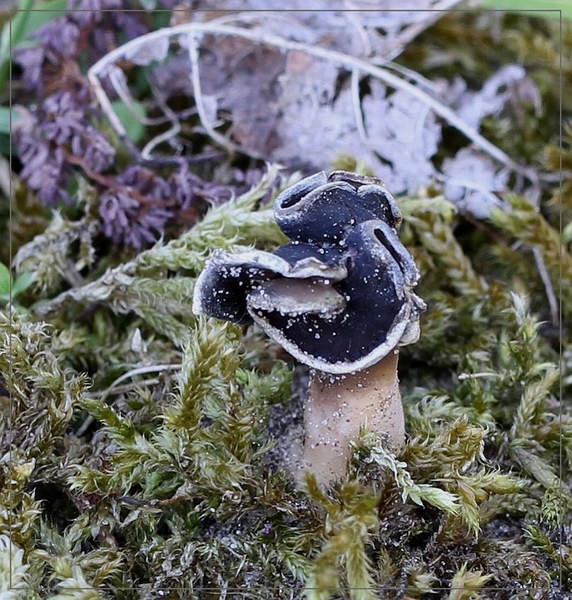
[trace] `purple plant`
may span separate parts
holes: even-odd
[[[27,180],[28,186],[37,193],[40,200],[45,206],[55,206],[61,201],[65,203],[70,201],[67,189],[68,180],[71,169],[65,161],[61,149],[49,143],[48,139],[42,135],[41,127],[36,116],[28,112],[21,111],[22,118],[14,125],[14,138],[22,166],[20,176],[23,180]]]
[[[100,23],[104,17],[103,10],[120,10],[123,4],[121,0],[69,0],[68,5],[69,19],[77,23],[80,27],[84,27]]]
[[[103,223],[103,233],[118,245],[124,245],[139,249],[155,241],[164,233],[165,225],[172,216],[172,211],[148,204],[144,206],[137,198],[130,194],[130,189],[126,187],[114,193],[107,191],[101,199],[99,210]]]
[[[45,99],[35,110],[27,112],[14,126],[14,138],[22,165],[21,178],[27,181],[29,187],[37,193],[42,203],[48,206],[55,206],[61,201],[66,203],[70,200],[67,188],[71,171],[70,156],[82,158],[88,169],[98,174],[110,167],[115,157],[115,150],[103,134],[90,123],[94,111],[82,104],[70,91],[65,89],[56,92]]]
[[[148,32],[148,15],[144,10],[137,11],[130,0],[70,0],[67,14],[43,26],[30,36],[38,42],[36,46],[19,51],[15,59],[21,68],[21,79],[26,89],[38,99],[28,110],[21,109],[21,118],[14,128],[14,140],[22,166],[20,176],[46,207],[71,202],[69,188],[74,171],[78,169],[97,189],[100,195],[99,215],[102,222],[102,232],[116,244],[139,249],[163,236],[169,223],[190,227],[200,214],[198,207],[206,200],[217,203],[228,199],[232,194],[230,187],[207,183],[191,171],[185,161],[181,161],[181,168],[166,179],[147,169],[135,164],[115,172],[116,150],[98,126],[101,117],[88,82],[79,64],[90,64],[125,41]]]
[[[172,174],[167,181],[149,169],[138,166],[130,166],[113,180],[116,186],[103,194],[99,208],[99,214],[102,220],[104,234],[118,245],[125,245],[140,249],[164,235],[167,224],[171,221],[177,221],[186,215],[192,220],[197,218],[197,207],[206,197],[212,202],[221,202],[230,198],[232,192],[229,187],[216,184],[208,184],[190,171],[187,164],[183,163],[180,172]]]

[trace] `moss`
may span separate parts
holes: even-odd
[[[561,412],[553,391],[559,383],[554,351],[529,307],[541,300],[521,296],[477,269],[455,236],[455,214],[439,198],[421,197],[402,201],[409,242],[427,271],[424,282],[429,308],[420,343],[403,351],[402,374],[409,438],[404,454],[398,460],[367,430],[356,445],[350,474],[330,489],[321,489],[310,476],[301,490],[284,470],[267,429],[273,405],[291,396],[292,371],[270,355],[277,351],[261,337],[234,326],[196,318],[187,310],[194,279],[206,257],[205,232],[226,232],[209,244],[280,243],[266,208],[256,205],[275,176],[273,171],[259,189],[207,215],[199,225],[179,239],[154,248],[37,308],[37,312],[53,318],[54,326],[35,320],[34,312],[2,316],[2,384],[12,396],[12,422],[3,439],[12,446],[11,496],[2,496],[2,506],[12,511],[12,539],[21,562],[21,586],[28,580],[56,597],[73,597],[72,587],[82,584],[85,597],[99,597],[102,585],[119,597],[131,598],[130,587],[172,589],[174,596],[208,598],[206,590],[261,589],[275,598],[288,597],[292,588],[311,599],[391,597],[391,588],[418,598],[444,587],[451,598],[464,598],[505,581],[513,580],[515,593],[531,579],[544,594],[555,574],[555,558],[567,550],[541,528],[560,526],[571,508],[562,473],[558,473],[560,439],[564,442],[565,458],[571,455],[572,419]],[[70,329],[57,330],[86,303],[99,308]],[[511,542],[498,537],[504,523],[520,532],[520,541]],[[521,230],[497,219],[495,223],[511,236],[521,235]],[[88,354],[101,346],[105,359],[93,361]],[[126,329],[115,329],[120,314]],[[83,366],[91,372],[89,378],[77,370]],[[59,518],[53,519],[57,498]]]

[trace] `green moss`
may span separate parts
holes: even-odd
[[[532,577],[547,590],[559,550],[535,522],[558,528],[571,505],[558,469],[560,439],[571,456],[572,420],[561,413],[553,394],[559,381],[554,352],[529,308],[541,299],[527,299],[478,271],[455,234],[456,216],[440,198],[420,197],[402,201],[408,243],[425,269],[424,294],[429,304],[420,343],[404,350],[401,369],[409,438],[404,454],[398,458],[387,452],[380,440],[366,431],[355,447],[351,473],[330,489],[320,489],[311,476],[301,490],[284,470],[267,430],[273,407],[291,397],[292,371],[283,363],[270,358],[268,342],[235,326],[195,318],[188,309],[194,281],[212,245],[231,248],[257,241],[270,247],[281,242],[266,208],[257,209],[257,201],[275,176],[273,172],[259,189],[211,212],[196,228],[174,241],[156,247],[37,308],[42,315],[51,316],[56,327],[14,313],[2,319],[4,386],[12,395],[12,491],[1,503],[12,511],[12,539],[21,550],[21,577],[59,597],[75,597],[71,589],[81,583],[85,597],[99,597],[98,587],[109,585],[118,597],[131,597],[129,587],[174,589],[174,597],[208,597],[202,589],[258,588],[279,599],[295,589],[314,600],[341,597],[366,600],[397,589],[419,598],[444,586],[452,599],[467,597],[499,582],[511,580],[516,588]],[[86,303],[98,303],[97,313],[72,328],[57,330]],[[521,532],[521,542],[502,540],[502,522]],[[507,221],[496,218],[496,224],[511,236],[529,235]],[[84,364],[96,384],[87,391],[88,377],[76,370]],[[88,355],[99,346],[106,358],[94,362]],[[50,516],[58,494],[60,519]],[[549,266],[553,250],[542,241]],[[524,567],[515,560],[518,552],[528,559]],[[123,332],[114,328],[118,318],[123,319]]]

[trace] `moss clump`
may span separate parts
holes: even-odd
[[[225,591],[252,589],[275,598],[290,597],[293,589],[311,599],[346,597],[358,600],[404,594],[419,599],[444,587],[451,598],[473,597],[486,589],[489,598],[501,598],[530,589],[546,594],[568,549],[557,534],[570,515],[570,497],[564,483],[572,451],[572,422],[553,395],[558,382],[557,355],[530,308],[542,298],[526,297],[476,268],[454,232],[458,217],[444,200],[428,196],[402,200],[407,240],[425,271],[423,294],[429,305],[420,342],[403,352],[401,372],[409,438],[404,454],[398,458],[387,452],[380,440],[366,431],[355,448],[350,472],[330,489],[321,489],[310,476],[301,490],[288,474],[267,428],[278,406],[288,402],[294,380],[290,366],[275,356],[280,351],[254,331],[193,317],[185,304],[211,246],[231,248],[254,242],[271,247],[282,242],[267,208],[258,202],[277,175],[273,170],[256,190],[208,213],[203,221],[181,238],[156,247],[23,314],[2,315],[0,355],[9,425],[3,429],[4,452],[11,452],[11,464],[4,460],[2,505],[6,517],[1,533],[12,536],[13,573],[23,590],[72,598],[78,585],[86,597],[130,597],[162,588],[175,597],[207,598]],[[520,236],[518,229],[494,215],[499,235]],[[102,361],[88,358],[95,347],[102,347]],[[71,314],[80,318],[72,328],[64,327]],[[37,320],[37,313],[50,317],[54,325]],[[81,309],[96,304],[98,308],[86,315]],[[564,471],[558,471],[561,446]],[[521,241],[531,244],[526,230]]]

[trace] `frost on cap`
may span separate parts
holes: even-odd
[[[308,178],[280,194],[275,204],[276,219],[282,230],[294,240],[272,253],[253,251],[234,254],[220,251],[215,252],[197,282],[193,304],[194,311],[238,323],[254,320],[271,337],[301,362],[322,371],[332,373],[348,373],[372,366],[400,345],[413,343],[419,336],[419,316],[425,309],[425,303],[412,291],[420,276],[412,257],[400,242],[396,232],[401,216],[393,198],[379,180],[337,171],[327,178],[323,172]]]

